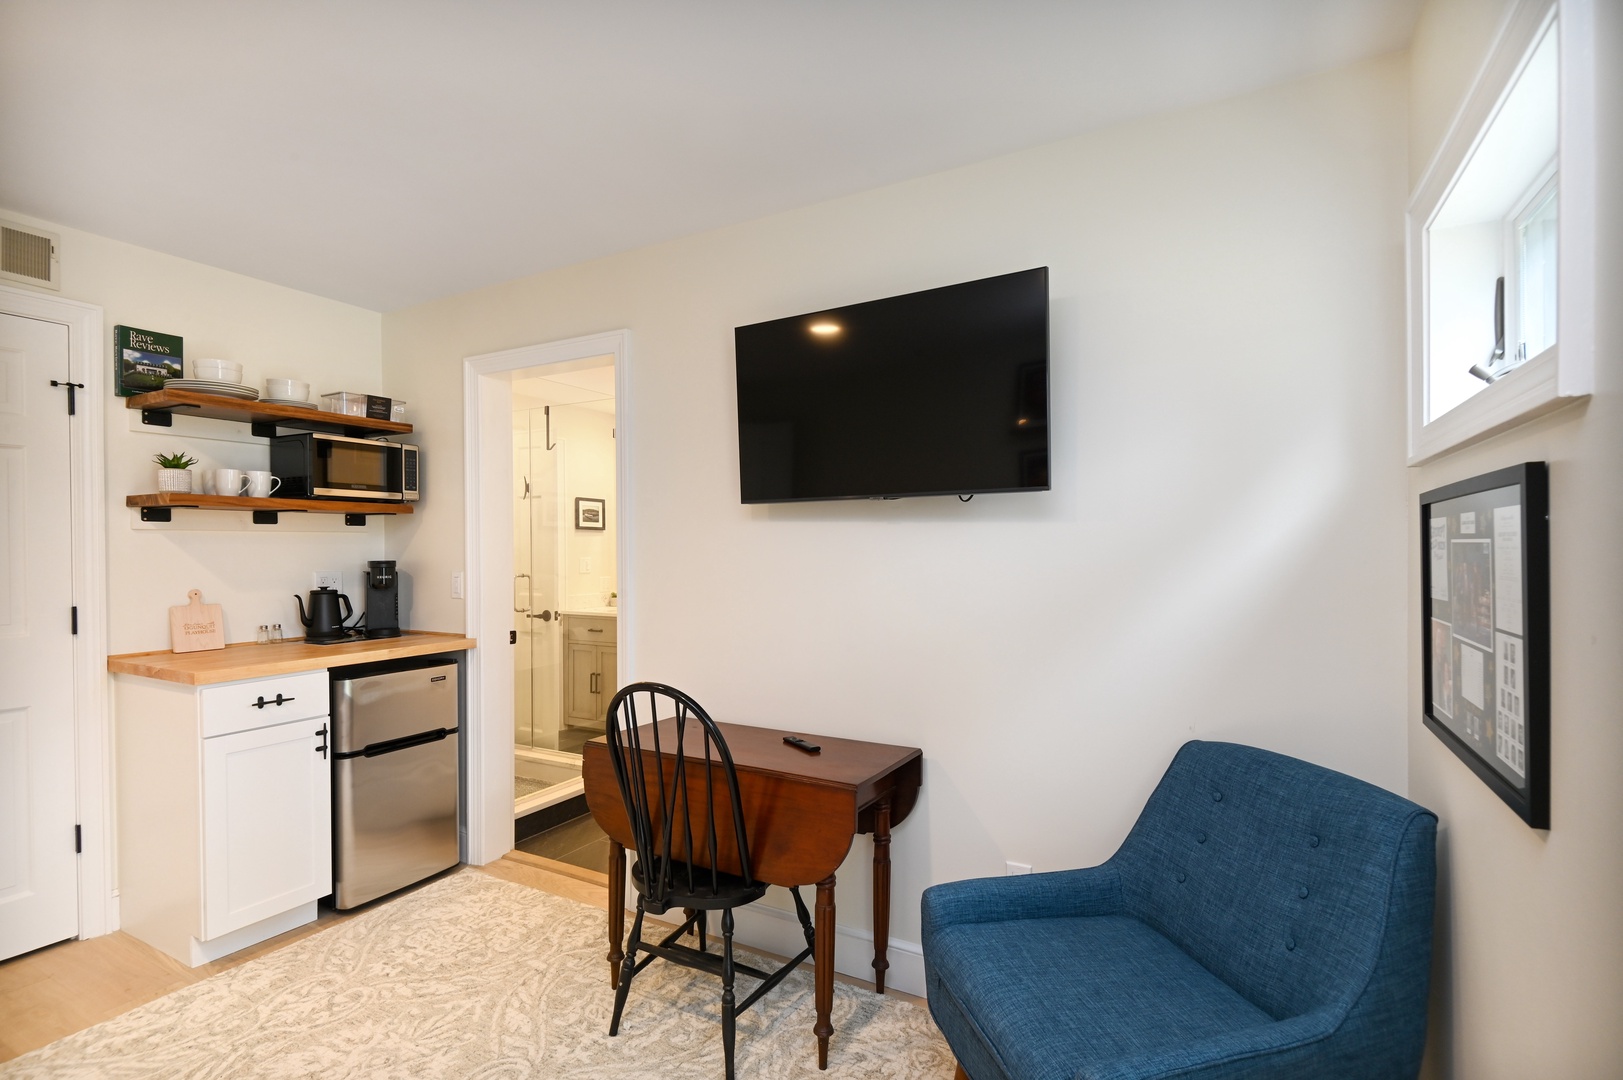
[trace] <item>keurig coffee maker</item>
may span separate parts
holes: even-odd
[[[398,579],[395,560],[376,560],[368,562],[365,615],[365,638],[384,638],[401,636],[398,595]]]

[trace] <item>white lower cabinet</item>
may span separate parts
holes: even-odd
[[[329,676],[322,671],[193,688],[134,676],[117,676],[120,916],[123,930],[194,967],[315,919],[317,900],[331,892],[331,776],[328,746]]]
[[[272,917],[331,893],[331,775],[327,755],[327,716],[203,739],[202,769],[203,881],[203,934],[208,940]]]

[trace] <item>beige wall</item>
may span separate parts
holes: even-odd
[[[1304,756],[1404,790],[1405,569],[1410,517],[1403,461],[1402,207],[1405,190],[1405,62],[1389,58],[1229,102],[1146,120],[945,173],[385,315],[384,364],[390,383],[416,405],[435,500],[461,486],[463,357],[624,327],[632,332],[629,393],[618,414],[631,482],[620,494],[633,573],[626,579],[637,677],[666,679],[690,690],[718,716],[924,747],[926,792],[895,843],[895,936],[917,940],[919,892],[930,882],[1003,872],[1006,859],[1050,869],[1095,863],[1113,852],[1178,745],[1190,737],[1237,739]],[[736,325],[1045,264],[1052,278],[1054,490],[1044,494],[765,506],[739,504],[732,333]],[[389,550],[427,582],[417,602],[437,626],[460,627],[464,611],[446,587],[464,560],[461,518],[431,513],[390,527]],[[859,843],[841,876],[841,923],[866,924],[867,844]]]
[[[1552,829],[1531,831],[1420,724],[1419,545],[1410,544],[1409,782],[1411,796],[1438,811],[1443,825],[1436,976],[1427,1076],[1463,1080],[1617,1077],[1623,1065],[1623,916],[1623,785],[1616,774],[1623,759],[1623,662],[1623,566],[1615,550],[1623,528],[1623,315],[1623,198],[1623,8],[1601,1],[1597,41],[1600,90],[1597,376],[1593,399],[1410,472],[1411,509],[1419,492],[1519,462],[1542,459],[1551,465]],[[1411,54],[1411,178],[1423,171],[1466,93],[1509,4],[1442,0],[1425,8]]]
[[[113,653],[169,648],[168,607],[186,602],[188,589],[201,588],[206,602],[222,604],[228,641],[253,640],[258,624],[280,622],[289,636],[300,632],[292,595],[310,590],[314,569],[343,571],[346,589],[357,602],[365,561],[383,557],[383,524],[345,530],[341,517],[285,514],[279,526],[250,526],[247,514],[176,511],[171,525],[141,524],[123,502],[127,494],[156,490],[154,453],[183,450],[213,467],[268,468],[268,444],[251,436],[244,424],[178,417],[173,428],[145,428],[112,392],[112,337],[115,324],[182,335],[186,358],[219,357],[243,361],[247,382],[279,375],[311,381],[315,392],[338,390],[380,391],[380,314],[6,211],[6,216],[61,234],[62,296],[103,307],[108,398],[102,403],[106,428],[109,651]]]

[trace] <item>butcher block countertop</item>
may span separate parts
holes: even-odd
[[[462,634],[404,630],[399,637],[367,640],[360,639],[329,645],[310,645],[301,639],[272,644],[241,643],[215,650],[176,654],[169,650],[108,656],[108,670],[116,674],[134,675],[183,684],[200,685],[229,682],[415,656],[474,649],[477,641]]]

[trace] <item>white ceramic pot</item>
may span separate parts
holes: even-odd
[[[159,468],[158,473],[158,492],[192,493],[192,472],[188,469]]]

